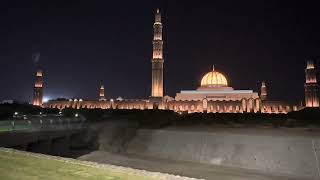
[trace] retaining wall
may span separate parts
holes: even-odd
[[[276,131],[282,131],[281,129],[268,132],[260,133],[259,130],[254,130],[256,133],[241,133],[233,132],[230,128],[230,132],[226,131],[216,132],[169,130],[141,130],[137,131],[137,135],[128,143],[126,151],[129,153],[168,159],[190,161],[225,166],[259,170],[267,172],[305,177],[319,178],[320,136],[311,134],[305,135],[300,135],[299,131],[293,134],[280,133],[281,135],[277,134]]]

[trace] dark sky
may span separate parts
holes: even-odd
[[[32,98],[34,75],[37,66],[41,66],[45,72],[45,96],[54,97],[74,97],[88,99],[97,99],[99,85],[103,83],[106,89],[106,97],[111,98],[121,96],[125,98],[144,98],[150,96],[151,80],[151,62],[154,13],[158,6],[162,11],[164,30],[165,70],[165,93],[173,97],[179,90],[191,90],[198,87],[202,76],[212,68],[212,64],[228,78],[230,85],[236,89],[249,89],[258,90],[262,80],[266,81],[271,99],[294,101],[298,102],[302,100],[304,93],[304,70],[307,59],[320,59],[320,16],[319,5],[310,1],[253,1],[189,1],[131,1],[84,1],[76,0],[74,1],[1,1],[0,8],[0,85],[0,99],[14,99],[28,101]],[[41,55],[39,63],[35,63],[31,56],[39,51]]]

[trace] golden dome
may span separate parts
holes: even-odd
[[[210,72],[203,76],[203,77],[201,81],[201,86],[204,87],[224,87],[228,86],[227,80],[225,76],[219,72],[218,72],[213,69],[214,70]]]

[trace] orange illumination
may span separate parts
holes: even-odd
[[[307,69],[314,69],[315,68],[313,63],[312,62],[308,62],[307,65]]]
[[[39,71],[35,74],[37,75],[35,76],[42,77],[42,75],[43,75],[41,71]]]
[[[317,81],[315,77],[312,78],[308,79],[307,78],[306,83],[317,83]]]
[[[225,76],[219,72],[213,70],[213,71],[208,73],[204,76],[203,77],[201,81],[201,86],[228,86],[227,80]]]

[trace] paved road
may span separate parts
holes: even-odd
[[[302,180],[301,178],[293,177],[289,177],[281,175],[273,175],[251,170],[218,166],[201,164],[197,163],[176,161],[168,160],[137,156],[133,155],[126,155],[114,154],[106,152],[99,151],[95,151],[80,157],[78,159],[97,162],[129,167],[151,171],[167,173],[186,176],[188,177],[201,178],[209,180],[274,180]]]

